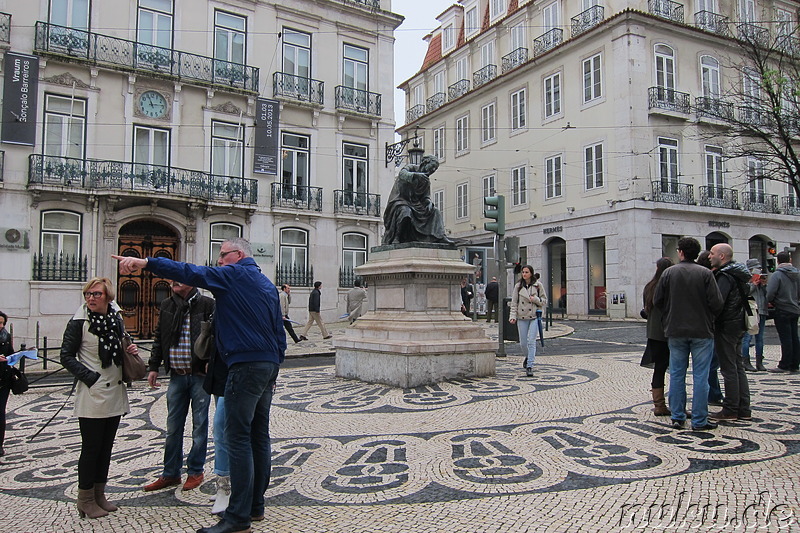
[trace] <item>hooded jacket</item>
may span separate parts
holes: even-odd
[[[790,263],[783,263],[778,266],[775,272],[770,275],[767,285],[767,290],[766,301],[774,304],[776,311],[783,313],[795,315],[800,315],[800,272]]]
[[[724,302],[722,310],[716,320],[716,332],[734,333],[746,331],[744,301],[742,295],[746,297],[749,292],[748,281],[751,277],[749,271],[744,264],[730,261],[713,272]]]

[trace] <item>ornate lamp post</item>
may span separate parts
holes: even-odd
[[[413,147],[408,149],[409,161],[413,164],[419,164],[421,158],[424,153],[423,149],[419,148],[419,140],[418,135],[419,125],[415,129],[415,133],[413,138],[408,138],[392,144],[385,143],[385,155],[386,159],[385,164],[386,168],[393,160],[397,167],[401,165],[404,157],[403,152],[409,143],[413,140]],[[417,157],[417,161],[415,163],[413,157]]]

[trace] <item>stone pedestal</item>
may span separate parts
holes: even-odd
[[[473,272],[474,267],[462,261],[458,251],[449,246],[416,244],[374,248],[368,262],[354,270],[368,283],[368,312],[347,329],[344,336],[335,339],[337,376],[407,388],[436,383],[450,378],[490,376],[495,374],[496,342],[486,337],[483,329],[461,313],[460,280]]]

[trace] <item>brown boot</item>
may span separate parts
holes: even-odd
[[[664,387],[660,388],[655,388],[651,390],[654,406],[654,412],[655,416],[666,416],[671,415],[671,411],[667,408],[665,400],[664,391]]]
[[[79,512],[79,516],[83,518],[87,516],[92,519],[94,519],[108,515],[109,513],[97,505],[94,494],[94,489],[78,489],[77,506]]]
[[[94,483],[94,493],[95,501],[99,507],[106,511],[110,512],[117,511],[118,507],[114,504],[110,502],[106,499],[105,493],[106,483]]]

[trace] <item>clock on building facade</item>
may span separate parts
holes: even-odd
[[[164,95],[157,91],[152,90],[148,90],[140,93],[137,104],[138,109],[142,115],[151,118],[163,118],[168,115],[169,107],[168,101]]]

